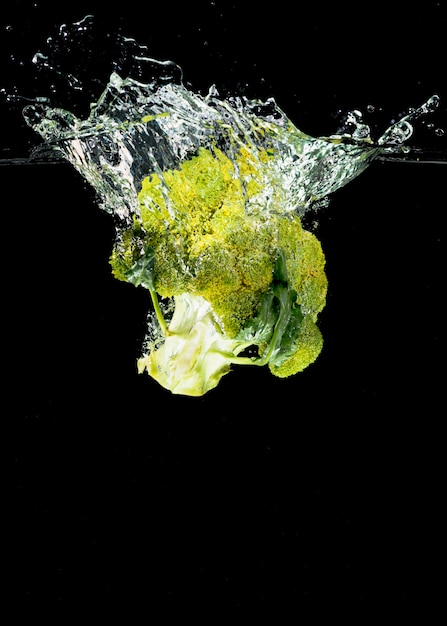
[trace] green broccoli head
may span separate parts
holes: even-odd
[[[269,159],[274,158],[264,150],[250,151],[241,145],[232,159],[216,147],[212,149],[200,148],[196,156],[183,162],[179,169],[155,173],[143,180],[139,197],[140,215],[135,219],[133,227],[123,232],[112,253],[111,262],[115,277],[149,289],[153,302],[160,332],[148,342],[148,351],[139,361],[139,371],[145,370],[163,386],[175,393],[187,395],[202,395],[214,387],[233,364],[268,365],[274,376],[285,377],[301,371],[316,359],[322,348],[322,337],[316,325],[317,317],[325,303],[327,285],[321,245],[314,235],[304,229],[297,214],[281,206],[281,195],[264,191],[276,188],[270,178]],[[159,298],[174,303],[174,313],[170,318],[163,313]]]

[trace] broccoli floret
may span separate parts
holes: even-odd
[[[146,371],[164,387],[175,393],[199,396],[214,388],[233,364],[268,365],[274,375],[284,378],[302,370],[316,359],[322,347],[322,337],[316,325],[318,313],[324,308],[327,287],[323,253],[319,242],[313,234],[303,229],[300,219],[295,213],[283,210],[279,201],[266,197],[264,190],[275,186],[265,178],[269,175],[268,160],[273,157],[261,149],[254,153],[242,146],[233,160],[217,148],[211,149],[200,148],[194,157],[183,162],[179,169],[153,173],[142,181],[139,197],[140,214],[133,227],[125,231],[116,245],[110,260],[115,277],[148,288],[154,304],[159,333],[147,343],[147,353],[138,360],[139,372]],[[170,319],[163,312],[159,299],[172,301],[175,310]]]

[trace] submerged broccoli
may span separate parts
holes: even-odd
[[[38,103],[24,107],[24,118],[45,139],[45,149],[68,160],[97,191],[100,207],[116,218],[116,240],[110,261],[116,278],[148,289],[153,305],[144,352],[138,363],[139,372],[146,371],[164,387],[177,394],[200,396],[213,389],[234,364],[267,365],[274,376],[287,377],[304,369],[316,359],[322,348],[322,337],[315,323],[325,304],[327,288],[324,257],[318,238],[304,229],[299,217],[364,171],[375,158],[398,154],[412,131],[411,121],[439,104],[435,96],[387,129],[376,142],[369,137],[369,128],[353,115],[349,120],[355,131],[315,138],[296,128],[271,97],[265,102],[236,97],[221,100],[214,85],[204,97],[185,88],[175,64],[136,56],[152,78],[148,84],[112,73],[105,90],[83,121],[71,112]]]
[[[139,372],[146,371],[164,387],[176,394],[201,396],[216,386],[233,364],[267,365],[275,376],[286,377],[301,371],[316,359],[322,348],[322,337],[316,325],[317,317],[325,303],[327,284],[324,269],[325,259],[319,242],[314,235],[304,229],[297,214],[283,209],[281,202],[281,190],[266,184],[272,155],[266,150],[248,151],[242,144],[232,160],[216,146],[212,149],[200,148],[195,156],[182,162],[180,168],[152,174],[143,180],[138,198],[140,213],[132,228],[125,230],[115,245],[111,258],[113,273],[117,278],[148,289],[153,303],[158,331],[147,342],[147,353],[138,360]]]

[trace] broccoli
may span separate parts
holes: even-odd
[[[114,277],[148,290],[153,305],[148,322],[148,333],[138,367],[174,393],[199,397],[215,387],[233,364],[267,366],[276,377],[290,377],[314,362],[324,345],[316,321],[326,301],[325,259],[318,239],[303,227],[301,220],[308,210],[324,205],[328,196],[358,176],[374,160],[398,157],[413,130],[411,120],[438,107],[436,95],[393,124],[374,142],[358,111],[347,118],[353,131],[315,138],[299,130],[271,98],[264,102],[243,97],[220,98],[214,85],[204,97],[185,88],[174,64],[143,57],[138,59],[155,73],[148,84],[112,73],[106,88],[84,121],[70,112],[38,103],[24,107],[24,119],[46,141],[34,154],[63,155],[97,191],[100,207],[115,217],[116,239],[110,260]]]
[[[297,213],[283,210],[280,190],[271,193],[267,210],[265,204],[265,189],[269,174],[269,162],[275,155],[264,148],[248,149],[242,143],[231,160],[219,147],[199,148],[194,156],[182,162],[179,168],[152,173],[142,180],[138,196],[139,213],[129,228],[123,230],[114,247],[110,261],[114,277],[147,289],[152,299],[154,311],[150,326],[157,329],[147,340],[145,353],[138,361],[138,372],[146,372],[174,394],[201,396],[217,386],[222,377],[236,364],[267,366],[276,377],[288,377],[304,369],[316,359],[322,348],[322,336],[316,324],[318,315],[325,305],[327,287],[324,256],[318,239],[304,228]]]

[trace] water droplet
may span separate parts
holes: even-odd
[[[64,23],[60,25],[59,30],[59,35],[60,35],[64,38],[66,38],[68,35],[67,29],[67,25]]]
[[[431,96],[421,108],[423,108],[425,113],[426,112],[431,112],[435,111],[438,107],[440,103],[440,98],[438,95],[434,94],[435,95]]]
[[[79,32],[86,31],[90,28],[92,27],[92,23],[93,15],[88,14],[90,15],[86,15],[83,19],[79,21],[74,23],[73,25]]]
[[[49,65],[48,64],[48,56],[47,56],[42,53],[39,52],[35,53],[32,59],[32,63],[38,66],[40,65],[45,66]]]
[[[441,137],[445,135],[445,130],[441,128],[437,128],[435,131],[435,134],[439,137]]]
[[[69,84],[71,88],[78,90],[82,90],[83,88],[81,81],[78,78],[71,74],[67,74],[66,77]]]

